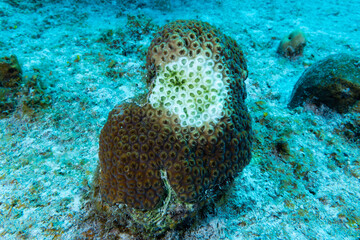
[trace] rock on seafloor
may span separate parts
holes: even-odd
[[[360,95],[360,58],[358,57],[347,54],[335,54],[329,56],[313,65],[304,72],[297,82],[292,92],[290,101],[288,105],[291,108],[295,108],[301,106],[306,102],[312,103],[318,106],[324,105],[340,113],[345,113],[351,111],[352,107],[359,105]]]
[[[16,93],[20,86],[22,79],[22,71],[20,65],[16,56],[12,55],[9,57],[2,57],[0,60],[0,118],[6,117],[12,112],[14,111],[16,103]]]

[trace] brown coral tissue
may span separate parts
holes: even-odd
[[[175,21],[165,26],[157,33],[148,50],[146,67],[148,71],[147,78],[149,89],[148,99],[145,104],[123,103],[110,112],[107,122],[101,131],[99,157],[100,161],[96,186],[101,197],[110,205],[119,204],[135,211],[153,212],[160,208],[167,209],[167,221],[169,226],[181,222],[178,215],[175,221],[169,213],[172,207],[175,212],[181,206],[193,206],[192,209],[198,210],[208,202],[224,194],[223,189],[228,188],[233,180],[251,160],[251,120],[244,102],[246,95],[244,82],[248,73],[243,53],[235,41],[207,23],[196,21]],[[146,221],[151,221],[149,216]]]

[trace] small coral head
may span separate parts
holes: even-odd
[[[304,32],[300,30],[295,30],[290,34],[282,39],[277,50],[278,53],[283,56],[289,58],[293,59],[295,58],[303,55],[304,48],[306,45],[306,38]]]

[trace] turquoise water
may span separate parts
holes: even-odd
[[[184,233],[183,239],[358,239],[360,235],[360,157],[359,142],[346,132],[356,131],[343,126],[359,118],[359,113],[338,114],[326,108],[309,105],[295,110],[288,109],[287,105],[293,87],[305,69],[326,56],[336,53],[346,53],[359,56],[360,50],[359,38],[360,1],[319,1],[181,1],[18,1],[2,0],[0,4],[0,57],[16,55],[22,69],[23,85],[19,87],[14,111],[0,121],[0,239],[68,239],[97,237],[98,226],[94,223],[83,223],[87,213],[85,196],[88,192],[98,161],[98,142],[100,132],[114,106],[146,92],[145,75],[145,54],[157,29],[170,21],[181,19],[195,19],[208,22],[236,40],[245,53],[249,72],[246,82],[247,94],[246,102],[251,116],[254,133],[252,161],[236,180],[227,200],[193,228]],[[305,33],[307,40],[303,55],[293,59],[282,58],[276,52],[281,39],[298,28]],[[26,80],[35,77],[42,85],[40,92],[38,85],[25,85]],[[36,102],[30,106],[30,99],[37,98],[48,100],[44,106]],[[181,239],[173,232],[164,237],[168,239]],[[132,239],[127,234],[120,234],[119,239]],[[109,229],[109,235],[119,233]]]

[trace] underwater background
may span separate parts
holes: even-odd
[[[359,57],[360,53],[360,1],[317,0],[305,1],[285,0],[169,1],[163,0],[113,1],[41,1],[1,0],[0,5],[0,59],[15,64],[21,77],[16,84],[0,87],[1,112],[0,125],[0,239],[95,239],[99,237],[90,224],[84,223],[87,209],[85,196],[89,193],[95,170],[98,164],[99,136],[110,111],[120,103],[146,93],[145,71],[146,53],[154,34],[161,27],[171,21],[182,19],[195,19],[210,23],[235,40],[244,52],[249,74],[246,83],[247,96],[246,103],[251,117],[254,134],[251,162],[235,180],[226,198],[198,224],[183,233],[182,239],[360,239],[360,108],[347,113],[339,113],[324,106],[309,104],[293,109],[287,107],[295,84],[306,69],[332,54],[344,53]],[[298,29],[306,36],[306,45],[299,56],[290,57],[279,54],[278,48],[283,37]],[[117,239],[136,239],[126,234],[118,234]],[[164,239],[181,239],[175,235],[166,235]]]

